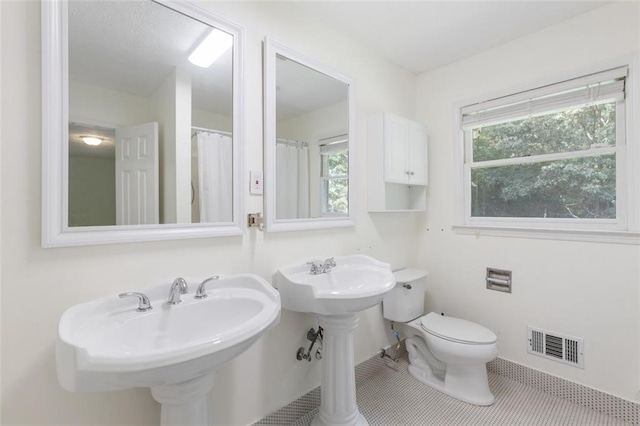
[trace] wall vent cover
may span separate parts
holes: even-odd
[[[527,352],[536,355],[577,367],[584,368],[584,350],[583,339],[568,336],[529,326],[527,330],[528,343]]]

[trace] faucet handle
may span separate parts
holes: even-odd
[[[215,276],[209,277],[202,281],[198,287],[195,295],[194,298],[198,299],[202,299],[207,297],[209,295],[207,295],[205,286],[207,282],[219,279],[219,276]]]
[[[312,261],[308,261],[310,262],[306,262],[306,264],[311,266],[310,270],[310,274],[315,275],[319,274],[321,266],[318,264]]]
[[[331,267],[335,267],[336,265],[336,261],[335,263],[334,257],[330,257],[324,261],[324,264],[327,265]]]
[[[141,312],[145,312],[151,310],[152,308],[150,301],[148,297],[142,293],[138,292],[127,292],[119,294],[119,298],[132,297],[137,297],[139,301],[139,305],[137,311]]]

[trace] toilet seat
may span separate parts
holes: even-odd
[[[457,318],[444,316],[432,312],[420,318],[420,324],[422,329],[428,333],[445,340],[453,342],[474,345],[494,344],[497,340],[497,336],[490,330],[478,324]]]

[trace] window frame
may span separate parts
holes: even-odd
[[[320,216],[325,217],[340,216],[344,216],[345,213],[333,212],[328,212],[328,194],[326,190],[329,186],[324,184],[333,180],[346,179],[348,184],[349,173],[342,175],[325,175],[327,167],[325,165],[325,156],[330,153],[337,152],[346,152],[349,156],[348,141],[343,135],[322,139],[322,143],[319,144],[319,157],[320,163],[319,167],[320,205]],[[347,157],[347,167],[349,167],[349,157]],[[330,147],[328,148],[323,150],[323,147]],[[349,187],[346,188],[349,192]],[[347,193],[347,200],[349,198]],[[347,209],[349,206],[347,202]]]
[[[591,241],[633,244],[640,244],[640,235],[638,227],[639,197],[638,197],[640,173],[638,172],[640,151],[637,125],[632,118],[637,115],[638,89],[638,57],[634,56],[569,74],[560,76],[517,89],[479,97],[470,101],[458,103],[454,108],[454,123],[457,140],[455,144],[455,219],[453,229],[458,233],[480,235]],[[616,147],[596,148],[592,153],[578,152],[543,154],[524,158],[491,160],[473,163],[472,158],[472,126],[465,130],[462,125],[463,109],[470,105],[523,93],[547,86],[561,85],[568,81],[618,67],[627,67],[626,88],[626,99],[616,102]],[[595,155],[616,154],[616,219],[531,218],[493,217],[471,217],[471,170],[479,167],[502,166],[513,164],[524,164],[541,161],[577,158]]]

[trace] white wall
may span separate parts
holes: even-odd
[[[305,141],[311,144],[317,144],[319,139],[341,135],[348,131],[348,104],[345,100],[331,105],[325,106],[309,112],[278,121],[276,125],[277,137],[296,140]]]
[[[175,121],[176,125],[175,144],[173,148],[175,152],[176,184],[176,223],[191,223],[191,149],[192,103],[192,93],[191,76],[188,70],[183,68],[177,68],[175,81],[176,87],[175,110]]]
[[[637,2],[618,2],[418,77],[417,118],[428,127],[430,138],[430,179],[426,220],[421,226],[420,263],[430,272],[428,302],[432,310],[477,321],[498,333],[501,357],[629,399],[637,400],[638,376],[640,254],[639,246],[457,235],[452,231],[454,198],[453,172],[454,120],[453,105],[458,102],[537,81],[629,54],[639,53],[639,14]],[[526,354],[526,325],[536,326],[585,339],[585,370],[579,369]],[[486,266],[513,270],[513,294],[506,294],[485,290],[484,278]]]
[[[159,215],[160,223],[177,223],[176,185],[177,179],[177,169],[176,165],[177,159],[176,149],[177,119],[176,113],[177,85],[178,77],[176,70],[167,77],[151,97],[154,116],[159,123],[158,129],[159,147],[159,175],[160,179],[159,186]]]
[[[232,130],[232,117],[223,115],[208,111],[192,108],[192,126],[201,127],[209,129],[231,132]]]
[[[149,98],[124,92],[93,85],[75,80],[69,80],[69,112],[70,120],[75,120],[84,124],[100,124],[114,127],[138,124],[154,120],[151,110],[151,103]]]
[[[359,252],[368,253],[399,268],[416,262],[417,222],[411,215],[378,215],[372,219],[366,212],[366,164],[358,162],[356,195],[358,225],[353,229],[264,234],[252,229],[237,237],[71,248],[44,249],[40,247],[41,182],[40,3],[3,1],[1,15],[2,136],[1,177],[1,246],[12,248],[2,252],[2,425],[30,424],[47,425],[113,425],[158,424],[160,410],[147,389],[98,394],[72,394],[60,389],[55,376],[54,351],[57,321],[64,310],[77,303],[122,291],[143,289],[182,275],[196,277],[221,273],[252,272],[269,279],[278,265],[306,259]],[[246,62],[246,171],[262,169],[262,40],[266,34],[357,79],[357,149],[361,159],[366,158],[366,115],[384,109],[410,117],[414,115],[416,77],[380,59],[365,48],[330,31],[311,17],[290,15],[285,4],[216,2],[203,5],[247,27]],[[306,331],[317,324],[312,316],[283,311],[280,324],[240,357],[221,369],[210,399],[215,424],[249,424],[319,385],[319,362],[296,362],[295,351],[305,342]],[[363,313],[356,337],[356,361],[367,359],[388,343],[379,306]],[[262,198],[245,192],[246,212],[262,211]]]

